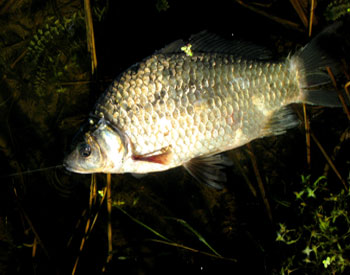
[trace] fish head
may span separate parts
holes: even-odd
[[[70,154],[64,159],[64,165],[67,170],[77,173],[85,174],[102,172],[105,173],[120,173],[127,150],[123,136],[120,131],[109,125],[105,120],[101,120],[95,128],[85,133],[82,141],[78,143]]]

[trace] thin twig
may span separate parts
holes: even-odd
[[[334,147],[332,156],[331,157],[332,160],[334,161],[342,146],[344,142],[350,138],[350,129],[348,128],[341,134],[340,139],[338,144]],[[324,175],[327,176],[329,169],[330,166],[327,162],[324,168]]]
[[[248,187],[251,191],[254,197],[258,196],[257,195],[257,191],[256,190],[250,181],[248,177],[242,167],[239,160],[238,161],[237,155],[234,151],[233,158],[233,159],[235,167],[239,167],[238,168],[242,175],[245,181],[248,186]]]
[[[97,67],[97,61],[95,45],[94,33],[92,15],[91,11],[90,0],[84,0],[85,18],[87,36],[88,48],[91,55],[92,75],[95,71]]]
[[[342,177],[333,163],[331,159],[326,152],[323,147],[320,143],[316,137],[312,132],[310,128],[310,133],[311,137],[316,144],[327,161],[332,169],[340,180],[344,186],[347,191],[348,189],[348,188],[345,181],[344,181]],[[303,116],[302,115],[297,109],[296,112],[300,120],[301,120]]]
[[[344,87],[346,95],[347,95],[348,101],[350,104],[350,96],[349,89],[348,89],[350,85],[350,81],[346,83]]]
[[[92,231],[92,229],[93,229],[96,222],[99,214],[99,210],[101,207],[106,197],[107,191],[107,187],[105,187],[102,191],[103,195],[100,201],[99,209],[98,209],[92,222],[91,225],[89,235]]]
[[[85,227],[84,235],[82,238],[79,250],[79,253],[75,261],[72,271],[72,275],[74,275],[76,271],[78,263],[79,263],[80,255],[83,250],[85,243],[91,231],[90,223],[91,225],[91,219],[89,215]],[[91,215],[93,204],[96,200],[96,175],[92,173],[91,178],[90,190],[89,207],[89,212]]]
[[[306,142],[306,155],[307,163],[309,170],[311,167],[311,151],[310,126],[309,120],[308,118],[306,104],[302,104],[303,108],[303,113],[304,123]]]
[[[37,247],[37,242],[38,244],[37,239],[35,236],[33,243],[32,254],[32,258],[35,258]]]
[[[84,209],[79,220],[76,222],[75,231],[79,229],[78,228],[80,227],[81,222],[83,218],[86,214],[87,213],[87,209]],[[66,247],[69,247],[71,245],[73,238],[73,234],[69,239],[67,243]]]
[[[342,183],[346,191],[348,191],[348,187],[346,183],[342,177],[333,163],[333,162],[315,136],[311,131],[310,133],[312,138],[319,148],[321,152],[324,156],[334,172]]]
[[[34,235],[36,240],[42,249],[47,258],[50,260],[50,258],[48,252],[43,243],[34,226],[30,219],[24,210],[20,202],[18,197],[16,188],[14,186],[13,188],[17,203],[17,205],[20,211],[24,217],[32,231]]]
[[[11,69],[13,69],[20,60],[25,56],[28,51],[28,49],[27,49],[23,51],[10,66]]]
[[[334,87],[338,94],[340,100],[343,107],[343,109],[346,114],[348,118],[349,121],[350,119],[350,113],[344,98],[342,94],[337,87],[337,84],[334,75],[331,70],[331,68],[327,66],[326,68],[329,75],[332,81]]]
[[[303,7],[301,5],[299,0],[290,0],[291,3],[298,15],[301,21],[306,28],[308,25],[308,20],[304,11]]]
[[[253,152],[253,149],[250,143],[247,144],[248,150],[249,156],[250,156],[254,171],[258,184],[259,189],[268,215],[270,221],[273,221],[272,214],[269,202],[266,196],[266,194],[259,170],[257,164],[257,162],[255,156]]]
[[[285,25],[292,28],[302,32],[304,31],[300,26],[299,24],[286,20],[270,14],[259,9],[253,7],[244,3],[244,2],[240,0],[236,0],[236,2],[242,6],[255,12],[266,17],[283,25]]]
[[[309,25],[309,37],[311,37],[312,31],[313,21],[314,17],[315,1],[313,0],[311,0],[310,14]]]
[[[102,269],[102,273],[106,271],[106,266],[111,260],[113,255],[112,252],[113,252],[112,239],[112,225],[111,220],[112,206],[111,187],[111,174],[109,173],[105,176],[107,176],[107,204],[108,222],[107,226],[108,246],[108,254],[106,262],[106,265],[104,265]]]
[[[310,170],[311,167],[311,146],[310,129],[310,125],[308,117],[307,112],[306,104],[302,104],[303,108],[304,126],[305,130],[306,144],[306,155],[307,165]],[[311,37],[313,21],[314,4],[314,0],[312,0],[310,13],[309,28],[309,37]],[[307,19],[305,14],[303,11],[304,16],[305,17],[303,17],[305,21],[304,25],[307,26]]]

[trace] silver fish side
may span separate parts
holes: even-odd
[[[290,61],[279,63],[256,62],[236,59],[232,56],[214,54],[187,56],[183,54],[177,54],[171,56],[155,55],[139,65],[138,71],[130,70],[124,73],[119,80],[114,82],[103,97],[97,103],[94,115],[104,119],[117,126],[124,134],[132,145],[133,155],[146,155],[171,146],[171,152],[172,156],[167,165],[158,166],[159,171],[180,165],[198,156],[222,152],[242,145],[255,138],[275,134],[285,129],[269,129],[266,125],[274,113],[290,103],[299,101],[300,93],[299,83],[296,70],[290,71]]]

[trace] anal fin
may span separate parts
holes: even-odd
[[[222,184],[226,182],[226,174],[221,170],[226,166],[232,165],[232,162],[223,154],[215,154],[217,155],[202,156],[194,158],[189,161],[183,165],[184,167],[198,182],[203,183],[212,187],[220,190],[223,188]]]
[[[267,136],[283,134],[284,133],[289,129],[298,126],[300,122],[293,111],[289,105],[278,110],[274,111],[267,122],[262,130],[263,132],[263,136]]]

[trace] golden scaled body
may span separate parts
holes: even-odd
[[[105,118],[127,135],[132,146],[133,154],[139,156],[157,154],[163,151],[172,152],[168,162],[154,168],[162,170],[181,165],[198,156],[219,153],[242,145],[255,138],[273,134],[273,130],[267,129],[266,125],[275,111],[295,100],[299,94],[296,72],[289,69],[289,61],[285,63],[272,63],[241,60],[229,55],[209,54],[203,54],[188,56],[184,54],[166,55],[159,54],[153,56],[121,75],[120,79],[114,82],[97,104],[94,114]]]

